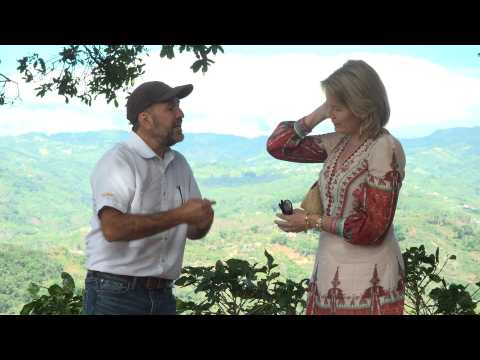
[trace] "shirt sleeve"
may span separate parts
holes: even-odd
[[[308,136],[311,131],[305,124],[305,117],[297,121],[286,121],[279,124],[267,141],[267,152],[275,158],[287,161],[303,163],[321,163],[325,161],[330,153],[342,137],[342,136],[336,133]]]
[[[329,231],[343,237],[347,242],[357,245],[378,245],[382,242],[386,233],[393,221],[400,189],[405,173],[405,156],[400,143],[387,135],[379,139],[373,146],[368,159],[368,167],[367,182],[359,189],[353,193],[357,206],[354,207],[354,214],[345,218],[333,217]]]
[[[104,207],[107,206],[117,209],[123,213],[127,213],[134,196],[135,188],[135,173],[133,168],[128,162],[125,155],[119,152],[110,152],[105,155],[97,164],[91,176],[91,185],[93,197],[94,207],[96,214]]]

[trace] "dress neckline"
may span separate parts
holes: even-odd
[[[337,153],[333,164],[331,173],[331,177],[333,177],[338,173],[338,169],[339,169],[338,165],[340,165],[340,169],[344,169],[347,162],[356,155],[357,152],[365,145],[368,140],[368,138],[366,139],[357,146],[353,152],[345,158],[341,164],[338,164],[339,160],[341,157],[351,138],[351,136],[347,136],[344,138],[344,142],[341,147]]]

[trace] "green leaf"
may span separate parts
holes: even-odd
[[[272,280],[280,276],[280,273],[276,272],[274,273],[273,273],[268,276],[267,275],[267,280]]]
[[[64,290],[73,293],[75,289],[75,284],[73,279],[71,275],[65,272],[62,272],[61,276],[63,280],[63,286]]]
[[[173,58],[174,56],[174,54],[173,45],[163,45],[160,53],[160,57],[165,57],[165,56],[169,59]]]
[[[31,312],[35,306],[35,302],[31,302],[23,306],[22,311],[21,309],[20,315],[30,315]]]
[[[32,297],[35,297],[38,293],[40,289],[40,286],[34,283],[31,283],[27,290]]]
[[[52,296],[59,296],[63,295],[63,290],[58,284],[54,284],[48,288],[48,293]]]
[[[250,264],[246,260],[231,258],[233,259],[228,259],[226,262],[227,265],[232,268],[242,268],[246,266],[250,267]]]
[[[187,281],[187,277],[185,276],[183,276],[179,278],[175,281],[175,285],[179,286],[183,286],[186,282]]]
[[[190,68],[192,69],[194,73],[198,72],[198,71],[202,66],[203,62],[204,61],[200,59],[200,60],[195,61]]]
[[[41,58],[39,58],[39,60],[42,70],[43,75],[46,71],[46,68],[44,60]]]
[[[225,267],[221,261],[219,260],[218,260],[215,265],[215,268],[217,272],[223,272],[225,271]]]
[[[220,52],[224,53],[224,51],[222,47],[217,45],[212,45],[211,48],[212,53],[215,55],[216,55],[217,51],[222,51]]]
[[[265,249],[264,254],[267,258],[267,265],[268,269],[272,269],[272,266],[274,261],[273,257],[269,254],[267,250],[266,251]]]

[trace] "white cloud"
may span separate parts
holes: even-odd
[[[114,116],[114,112],[100,112],[94,109],[91,109],[86,106],[81,108],[73,105],[72,106],[54,107],[46,109],[25,109],[12,107],[8,109],[4,108],[0,109],[0,135],[17,135],[29,132],[40,132],[50,134],[61,132],[79,132],[108,129],[115,129],[128,130],[128,127],[119,125]]]
[[[480,79],[465,72],[455,72],[425,59],[389,54],[357,53],[323,56],[312,54],[255,55],[221,54],[214,57],[215,63],[204,76],[199,72],[195,74],[189,68],[195,59],[192,54],[183,54],[172,60],[162,59],[155,53],[146,58],[145,75],[135,83],[152,80],[161,80],[172,86],[188,83],[194,84],[194,93],[182,101],[182,107],[185,113],[184,126],[186,132],[209,132],[233,134],[250,137],[269,134],[280,121],[297,119],[307,114],[320,104],[324,99],[319,82],[349,59],[364,59],[376,69],[385,83],[390,100],[392,112],[389,128],[400,133],[409,129],[431,129],[479,124],[480,99],[477,95],[480,88]],[[105,104],[101,98],[91,107],[79,104],[65,104],[62,98],[54,96],[42,99],[37,98],[22,86],[23,103],[10,107],[0,107],[0,134],[11,134],[29,131],[57,132],[62,131],[82,131],[112,128],[129,129],[125,114],[124,101],[120,101],[119,108]],[[42,110],[34,109],[41,104]]]

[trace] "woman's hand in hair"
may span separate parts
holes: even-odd
[[[330,111],[326,101],[316,109],[309,115],[305,118],[305,124],[311,129],[312,129],[324,120],[328,118],[329,116],[329,111]]]

